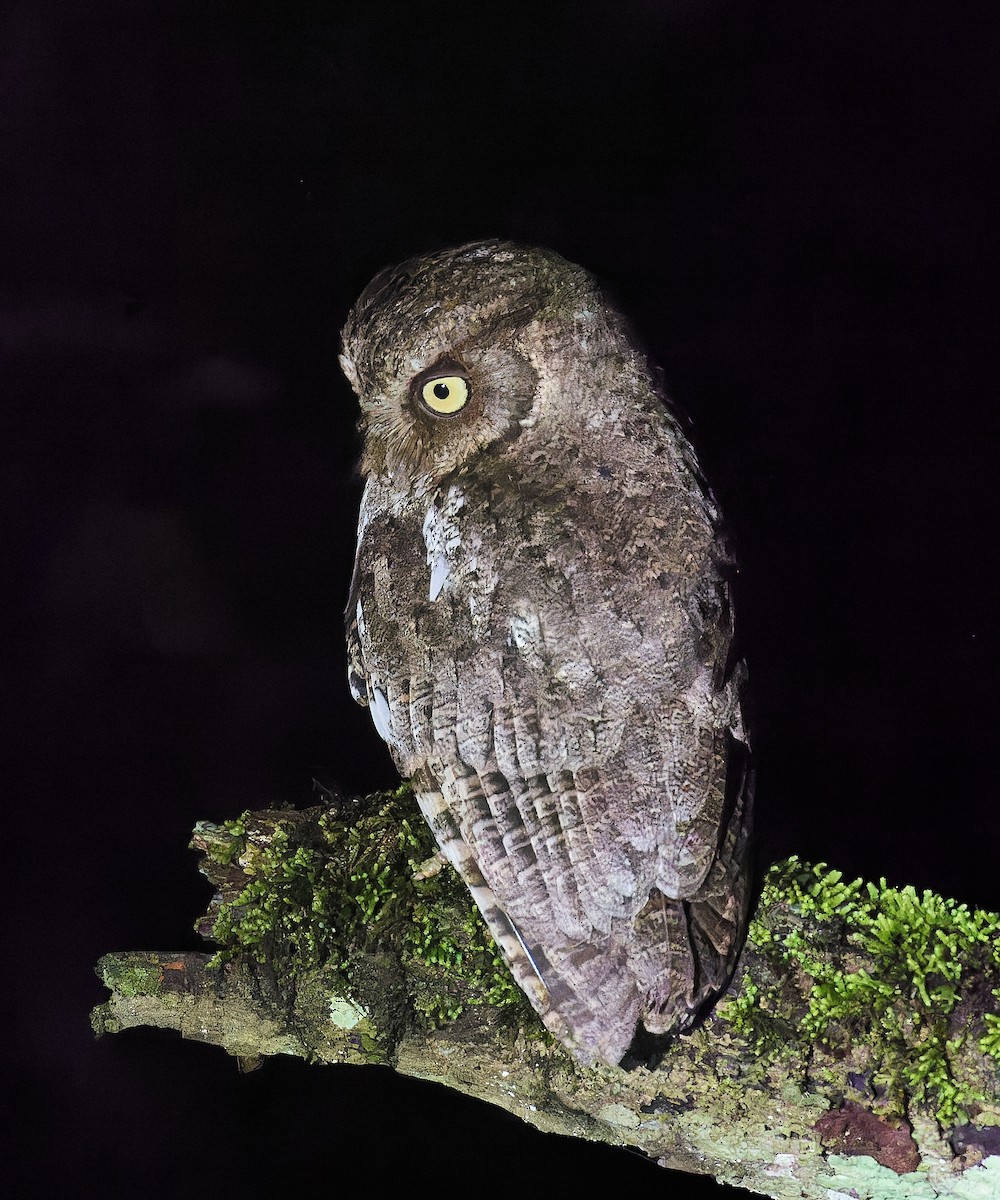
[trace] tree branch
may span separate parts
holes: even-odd
[[[641,1149],[669,1168],[703,1174],[772,1197],[998,1197],[1000,1189],[1000,919],[928,894],[842,880],[837,873],[791,860],[769,871],[733,986],[701,1027],[673,1041],[658,1063],[583,1069],[549,1036],[515,987],[460,883],[448,868],[433,874],[414,870],[434,849],[407,789],[347,804],[327,794],[316,808],[249,813],[225,826],[199,824],[192,844],[203,853],[201,869],[218,889],[198,930],[224,947],[218,954],[136,952],[105,955],[97,968],[112,997],[92,1014],[99,1034],[145,1024],[178,1030],[185,1037],[221,1046],[250,1068],[264,1056],[289,1052],[318,1062],[388,1063],[401,1073],[435,1081],[503,1107],[541,1129]]]

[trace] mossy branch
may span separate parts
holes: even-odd
[[[461,883],[449,868],[427,867],[435,849],[407,788],[362,801],[342,802],[325,793],[317,808],[249,813],[225,825],[199,824],[192,844],[203,853],[201,869],[218,889],[198,931],[222,946],[216,954],[131,953],[104,956],[97,969],[113,995],[92,1016],[99,1033],[152,1024],[222,1046],[246,1066],[274,1053],[293,1053],[320,1062],[388,1063],[404,1074],[434,1080],[502,1106],[540,1128],[641,1149],[669,1168],[698,1172],[770,1197],[1000,1197],[1000,918],[930,894],[843,879],[839,873],[792,859],[770,868],[732,988],[705,1023],[673,1044],[656,1067],[582,1068],[545,1032],[515,985]]]

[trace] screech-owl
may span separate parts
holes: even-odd
[[[582,1063],[621,1061],[641,1025],[653,1035],[682,1030],[726,987],[746,928],[752,774],[741,713],[742,665],[733,663],[729,571],[716,504],[701,478],[695,456],[624,320],[586,272],[550,251],[489,239],[413,260],[378,274],[354,305],[344,328],[341,364],[360,400],[365,483],[347,622],[351,686],[413,788],[442,852],[464,879],[514,975],[547,1026]]]

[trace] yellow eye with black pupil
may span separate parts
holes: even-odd
[[[420,393],[422,402],[431,412],[441,415],[452,415],[461,410],[469,399],[469,388],[467,380],[460,376],[443,376],[429,380],[422,385]]]

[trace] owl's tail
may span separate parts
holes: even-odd
[[[701,1011],[727,984],[742,944],[748,905],[747,862],[752,773],[743,770],[715,859],[698,891],[684,900],[670,899],[655,887],[636,918],[616,917],[603,937],[594,930],[585,942],[561,934],[554,920],[518,922],[500,906],[467,843],[459,836],[440,839],[442,851],[459,872],[507,960],[514,977],[551,1033],[567,1046],[581,1063],[618,1064],[632,1045],[640,1025],[656,1036],[689,1028]],[[421,808],[434,829],[446,808],[439,792],[420,793]]]
[[[643,997],[642,1024],[652,1034],[667,1034],[689,1028],[708,1004],[725,989],[736,965],[746,932],[750,897],[750,820],[754,788],[754,771],[748,753],[743,754],[735,772],[734,798],[715,859],[703,883],[693,895],[683,900],[670,900],[654,889],[645,908],[637,915],[634,941],[629,946],[630,966]]]
[[[608,937],[580,943],[549,937],[544,948],[500,909],[481,877],[471,890],[518,983],[549,1030],[586,1066],[599,1061],[612,1066],[620,1062],[632,1045],[640,1025],[654,1035],[677,1032],[693,1024],[700,1008],[723,989],[734,964],[743,925],[740,897],[722,892],[698,901],[670,901],[656,889],[635,922],[615,922]]]

